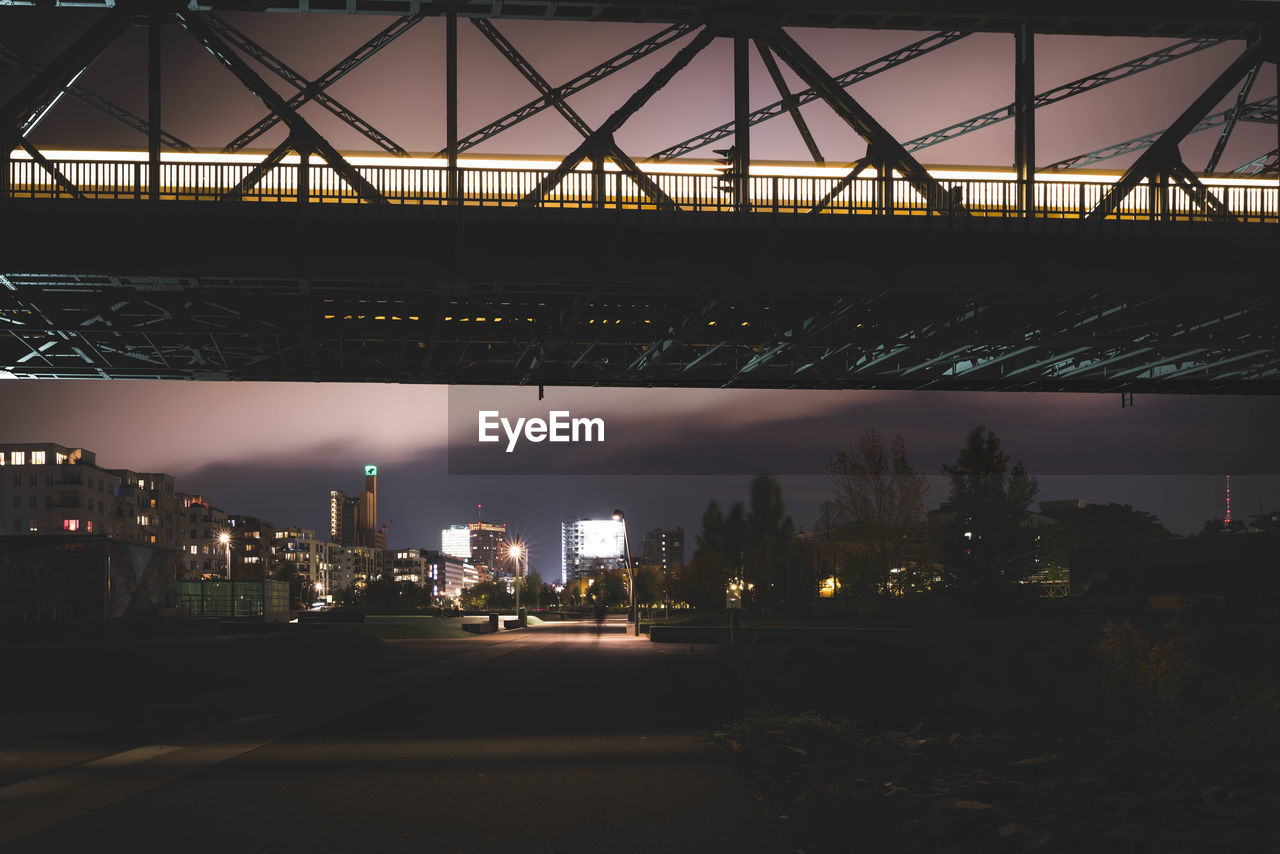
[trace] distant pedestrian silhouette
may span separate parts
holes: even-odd
[[[607,609],[604,603],[598,600],[595,604],[594,609],[595,619],[598,627],[602,626],[605,620],[607,613]]]

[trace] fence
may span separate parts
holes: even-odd
[[[538,187],[552,170],[459,167],[451,195],[449,170],[443,166],[379,165],[353,167],[392,204],[417,205],[517,206],[651,210],[661,206],[623,172],[573,171],[539,198]],[[773,213],[837,215],[862,214],[927,215],[964,213],[971,216],[1011,218],[1020,216],[1018,181],[995,179],[939,179],[943,194],[925,192],[906,178],[861,177],[847,182],[838,177],[752,175],[749,182],[749,211]],[[327,164],[309,163],[304,182],[301,165],[283,164],[267,169],[251,184],[256,164],[223,162],[162,163],[157,197],[163,200],[360,204],[360,194]],[[1205,184],[1215,199],[1198,200],[1178,186],[1140,184],[1119,203],[1112,216],[1124,220],[1224,220],[1223,208],[1237,221],[1275,223],[1280,221],[1280,186],[1260,183]],[[14,198],[148,199],[151,194],[149,164],[135,161],[69,160],[50,161],[67,181],[65,185],[34,160],[12,160],[9,195]],[[722,189],[723,177],[708,174],[646,173],[646,177],[682,211],[727,212],[737,209],[732,188]],[[1107,182],[1039,180],[1035,184],[1036,217],[1078,219],[1088,215],[1111,186]]]

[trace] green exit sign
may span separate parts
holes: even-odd
[[[377,476],[377,467],[372,465],[367,465],[364,470],[366,476]]]

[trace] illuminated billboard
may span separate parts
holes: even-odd
[[[624,529],[622,520],[609,520],[581,520],[576,523],[579,546],[578,557],[586,559],[616,559],[624,554]]]

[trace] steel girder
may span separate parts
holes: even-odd
[[[260,45],[214,14],[207,19],[214,29],[247,54],[298,90],[286,104],[295,111],[310,101],[314,101],[384,150],[398,156],[407,156],[407,151],[327,93],[329,87],[422,20],[422,15],[399,18],[312,82],[307,80]],[[224,152],[240,151],[280,122],[280,117],[273,111],[224,146]]]
[[[1280,391],[1280,326],[1274,298],[1265,293],[1197,294],[1079,292],[1048,299],[1039,293],[993,290],[921,300],[919,294],[884,288],[805,299],[704,289],[698,293],[676,293],[665,287],[598,288],[589,295],[510,286],[491,288],[428,287],[412,282],[357,283],[348,281],[9,275],[0,280],[0,374],[31,377],[196,378],[429,382],[787,387],[924,388],[1087,391]],[[528,358],[536,340],[538,358]]]
[[[931,35],[869,62],[860,65],[833,78],[840,87],[847,88],[966,37],[970,33],[957,31],[947,31]],[[653,154],[652,160],[664,160],[676,158],[733,136],[735,123],[727,122]],[[748,124],[755,125],[783,114],[790,109],[785,98],[749,112]],[[790,96],[795,109],[821,99],[817,91],[811,87]]]
[[[1169,127],[1106,192],[1088,217],[1096,219],[1111,215],[1127,195],[1144,179],[1153,179],[1176,170],[1180,181],[1195,188],[1198,198],[1211,196],[1184,164],[1178,147],[1183,139],[1235,85],[1241,81],[1262,59],[1269,47],[1266,39],[1260,39],[1251,45],[1224,70]]]
[[[1040,109],[1195,53],[1221,43],[1212,39],[1195,39],[1184,41],[1036,94],[1034,98],[1034,109]],[[1015,104],[1010,104],[907,141],[903,146],[909,151],[917,151],[1002,122],[1015,117]]]
[[[870,4],[861,0],[776,0],[752,4],[751,10],[782,26],[914,30],[966,29],[976,31],[1009,33],[1024,20],[1040,33],[1062,35],[1145,36],[1175,39],[1193,37],[1228,39],[1243,38],[1251,26],[1276,23],[1280,15],[1272,4],[1255,0],[1217,0],[1213,4],[1184,0],[1155,4],[1141,0],[1080,0],[1029,5],[1009,0],[958,3],[953,0],[916,0],[910,3]],[[454,7],[465,17],[542,20],[674,23],[697,22],[725,8],[720,0],[532,0],[468,0],[462,4],[437,0],[334,0],[322,3],[311,0],[203,0],[195,8],[220,12],[245,11],[288,13],[368,14],[384,15],[441,14]],[[120,8],[130,0],[76,0],[77,6],[93,9]],[[3,5],[38,6],[43,0],[3,0]]]
[[[65,88],[66,93],[146,136],[150,135],[150,126],[146,120],[108,99],[82,86],[73,83]],[[45,70],[43,65],[3,45],[0,45],[0,61],[33,76]],[[185,152],[195,152],[195,148],[172,134],[162,130],[161,137],[164,144],[172,149]]]
[[[1059,161],[1042,168],[1046,170],[1067,170],[1084,168],[1101,161],[1147,150],[1166,132],[1161,130]],[[1246,103],[1237,114],[1239,121],[1274,124],[1277,120],[1277,96],[1271,96]],[[1207,116],[1192,127],[1186,135],[1200,132],[1227,124],[1235,108]]]

